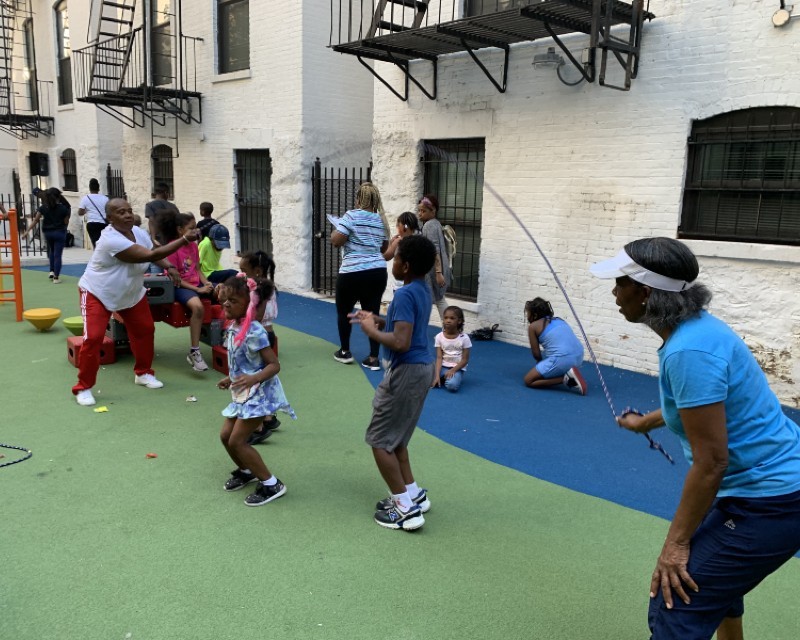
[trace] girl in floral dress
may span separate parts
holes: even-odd
[[[257,450],[248,443],[249,438],[267,416],[281,410],[296,420],[296,415],[287,400],[277,375],[280,370],[280,363],[270,347],[267,332],[256,317],[256,310],[262,300],[273,295],[274,285],[268,280],[257,281],[240,274],[225,281],[226,298],[223,307],[230,324],[226,332],[226,346],[228,353],[229,376],[217,383],[220,388],[231,388],[232,402],[221,412],[225,418],[220,435],[222,442],[231,458],[237,466],[223,487],[227,491],[236,491],[253,482],[258,482],[256,490],[244,500],[247,506],[260,506],[284,495],[286,486],[270,472]]]

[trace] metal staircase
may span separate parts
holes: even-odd
[[[28,42],[21,34],[27,33],[27,37],[33,38],[32,21],[33,17],[29,0],[0,0],[0,130],[20,139],[42,135],[52,135],[54,130],[54,118],[41,114],[41,84],[38,80],[33,60],[27,60],[33,49],[33,42]]]
[[[387,33],[397,33],[411,29],[417,29],[422,25],[430,0],[378,0],[372,22],[365,38],[370,38]]]
[[[99,0],[98,8],[92,11],[89,37],[93,43],[83,49],[73,52],[77,74],[76,91],[78,101],[91,103],[131,128],[150,126],[151,140],[154,147],[159,139],[171,141],[172,152],[177,154],[179,124],[201,123],[201,93],[196,91],[196,45],[201,39],[183,35],[181,28],[181,0],[173,1],[171,13],[154,15],[151,3],[134,0]]]

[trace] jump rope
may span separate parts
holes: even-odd
[[[483,186],[488,192],[492,194],[511,217],[534,246],[547,267],[566,301],[571,313],[577,324],[600,381],[601,386],[611,412],[616,422],[618,416],[623,417],[628,414],[644,415],[639,410],[627,406],[619,415],[616,411],[613,400],[601,371],[596,357],[582,323],[572,302],[556,271],[534,237],[516,213],[490,184],[484,181]],[[424,144],[425,150],[438,157],[461,166],[479,182],[477,174],[463,161],[457,159],[453,155],[434,145]],[[671,464],[675,464],[674,459],[664,448],[661,443],[655,440],[647,433],[641,433],[647,439],[650,448],[662,454]]]

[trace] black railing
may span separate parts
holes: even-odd
[[[180,58],[173,51],[170,58],[170,72],[166,73],[162,51],[155,54],[160,62],[157,69],[148,69],[148,61],[153,60],[154,51],[147,52],[148,41],[141,27],[131,32],[110,38],[73,52],[75,60],[75,89],[77,100],[104,97],[110,100],[123,100],[132,96],[142,96],[148,89],[151,96],[159,88],[195,93],[197,88],[196,43],[202,39],[180,35]]]
[[[312,249],[312,287],[314,291],[333,296],[335,289],[335,284],[341,262],[341,251],[330,244],[330,234],[333,228],[326,215],[339,217],[355,206],[355,196],[359,187],[363,182],[371,180],[371,164],[365,168],[341,168],[323,167],[318,157],[312,168],[312,230],[313,234]]]
[[[0,205],[6,212],[13,208],[17,210],[20,254],[24,256],[40,256],[46,254],[46,245],[41,228],[38,224],[28,237],[23,236],[31,224],[32,218],[39,205],[39,201],[35,196],[28,194],[15,197],[11,194],[0,194]],[[10,225],[5,219],[0,224],[0,237],[5,240],[9,239]],[[10,257],[10,250],[4,246],[0,251],[3,261]]]
[[[106,192],[109,198],[126,198],[127,196],[125,189],[124,180],[122,170],[113,170],[109,162],[106,171]]]

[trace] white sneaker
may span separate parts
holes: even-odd
[[[50,271],[48,276],[51,280],[55,278],[55,275],[53,271]]]
[[[144,386],[151,389],[156,389],[161,388],[164,386],[162,382],[157,379],[153,374],[145,374],[141,375],[135,375],[134,382],[138,385]]]
[[[208,370],[208,366],[205,362],[200,351],[198,350],[191,350],[187,356],[187,361],[192,367],[195,371],[202,372]]]
[[[75,397],[78,404],[82,406],[91,406],[97,404],[90,389],[85,389],[78,392]]]
[[[54,277],[52,281],[53,284],[59,284],[62,282],[58,277]]]

